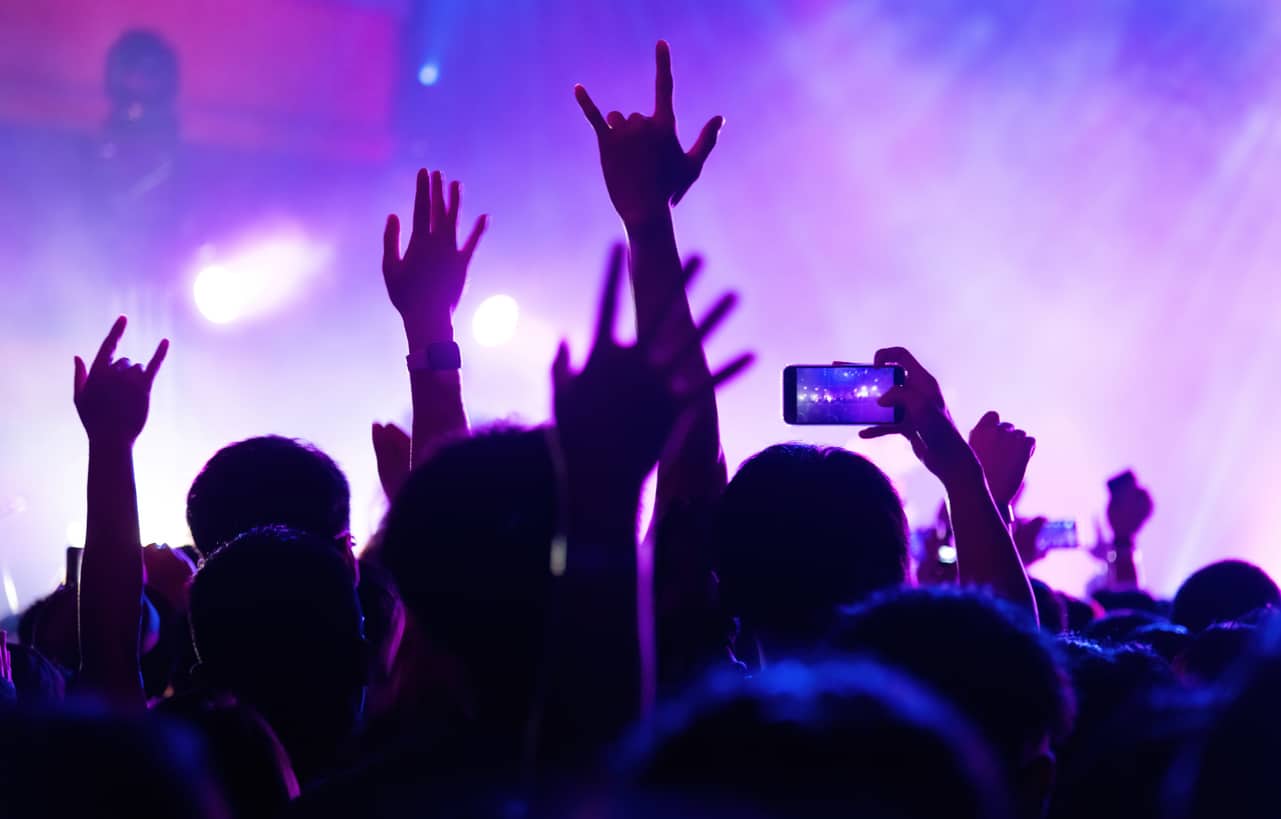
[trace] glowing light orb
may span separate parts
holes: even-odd
[[[478,344],[487,347],[496,347],[504,344],[511,340],[515,333],[519,317],[519,308],[515,299],[508,295],[500,294],[485,299],[477,308],[474,314],[472,323],[473,337]]]
[[[425,62],[419,70],[417,77],[420,84],[424,86],[432,86],[436,84],[439,79],[440,73],[439,66],[434,62]]]

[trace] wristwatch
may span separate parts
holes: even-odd
[[[409,371],[438,371],[457,370],[461,368],[461,356],[459,347],[454,341],[430,343],[424,350],[411,353],[405,357]]]

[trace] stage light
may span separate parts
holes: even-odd
[[[193,296],[196,307],[204,318],[212,323],[223,325],[272,312],[296,296],[329,259],[329,249],[314,244],[299,235],[282,235],[252,244],[224,258],[209,248],[201,249],[202,262],[193,284]]]
[[[506,343],[514,336],[519,317],[519,308],[515,299],[508,295],[500,294],[485,299],[477,308],[473,317],[472,327],[474,340],[483,347],[496,347]]]
[[[243,309],[234,278],[222,264],[210,264],[201,269],[194,282],[193,293],[196,305],[201,314],[209,321],[216,324],[226,324],[238,318]]]
[[[425,62],[420,68],[417,77],[420,84],[424,86],[432,86],[436,84],[439,79],[440,71],[438,64],[433,61]]]

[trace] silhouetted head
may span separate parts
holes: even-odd
[[[325,767],[353,735],[360,718],[369,658],[362,631],[363,617],[346,563],[318,537],[281,527],[265,527],[248,531],[209,557],[193,579],[190,594],[191,629],[203,679],[216,690],[229,692],[264,715],[287,749],[300,778],[305,781]]]
[[[769,447],[744,463],[727,487],[721,504],[716,535],[721,597],[729,613],[743,618],[753,631],[779,644],[774,650],[804,649],[822,640],[839,606],[858,602],[877,590],[898,586],[908,578],[907,524],[901,501],[887,476],[866,458],[843,449],[785,444]]]
[[[20,644],[9,644],[8,649],[11,656],[11,673],[19,704],[29,707],[34,706],[40,707],[55,706],[65,699],[67,680],[62,670],[32,647]]]
[[[1224,693],[1214,711],[1213,722],[1202,745],[1186,756],[1181,767],[1169,778],[1172,790],[1169,816],[1179,819],[1208,819],[1220,817],[1239,819],[1259,819],[1276,816],[1278,791],[1276,771],[1281,764],[1281,697],[1281,622],[1273,621],[1265,625],[1257,649],[1223,684]]]
[[[245,440],[224,447],[208,461],[190,488],[187,499],[187,519],[196,548],[206,556],[245,531],[264,526],[286,526],[349,549],[347,541],[350,511],[350,494],[346,478],[333,459],[311,445],[278,436],[264,436]]]
[[[157,718],[135,719],[74,711],[11,710],[0,713],[0,801],[5,819],[42,819],[46,817],[155,817],[159,819],[228,819],[231,815],[212,777],[197,736]]]
[[[1240,660],[1248,655],[1253,645],[1257,630],[1254,626],[1235,623],[1216,623],[1193,636],[1175,661],[1175,667],[1186,682],[1193,684],[1212,684],[1224,679]]]
[[[968,816],[990,817],[1007,815],[998,767],[986,746],[961,715],[909,677],[869,661],[827,662],[810,667],[786,660],[749,679],[720,672],[658,713],[632,737],[625,773],[642,805],[652,800],[687,809],[667,815],[682,815],[697,805],[700,815],[910,817]]]
[[[210,769],[234,815],[239,819],[271,819],[278,816],[301,791],[286,752],[269,724],[250,707],[238,704],[214,704],[204,700],[186,698],[179,707],[173,707],[174,699],[165,713],[185,723],[199,734],[205,743]]]
[[[1003,764],[1023,815],[1040,812],[1053,780],[1052,742],[1070,731],[1074,709],[1070,686],[1049,636],[1040,631],[1026,613],[984,594],[939,587],[889,591],[845,613],[834,632],[833,645],[843,652],[869,655],[909,673],[947,698],[983,732]]]
[[[1058,596],[1063,603],[1067,618],[1067,632],[1079,632],[1101,615],[1103,610],[1097,604],[1087,601],[1059,592]]]
[[[1199,631],[1215,623],[1236,620],[1258,609],[1273,607],[1281,602],[1281,591],[1269,576],[1257,566],[1238,560],[1225,560],[1208,565],[1191,575],[1177,591],[1173,604],[1172,620],[1194,632]]]
[[[1117,645],[1131,642],[1138,631],[1149,626],[1166,622],[1164,618],[1151,612],[1132,610],[1115,610],[1089,623],[1080,633],[1089,639],[1103,643]]]
[[[429,671],[435,678],[431,684],[456,688],[440,696],[463,696],[472,718],[485,722],[484,732],[517,735],[524,730],[541,656],[550,581],[550,548],[555,533],[557,508],[553,465],[543,431],[495,430],[444,446],[413,472],[390,509],[381,532],[380,557],[398,587],[407,612],[406,645],[433,653]]]

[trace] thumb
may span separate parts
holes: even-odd
[[[703,128],[691,149],[686,154],[690,161],[692,168],[685,183],[671,196],[671,204],[676,205],[681,201],[691,185],[699,176],[704,165],[717,142],[720,130],[724,123],[724,118],[716,115]]]
[[[553,387],[555,391],[560,392],[566,387],[571,377],[570,368],[570,356],[567,342],[561,340],[553,364],[552,373]]]
[[[78,397],[83,388],[87,378],[87,369],[85,363],[79,356],[74,356],[74,374],[73,397]]]
[[[700,170],[717,144],[719,133],[724,124],[724,118],[720,116],[715,116],[706,123],[687,155],[694,161]]]

